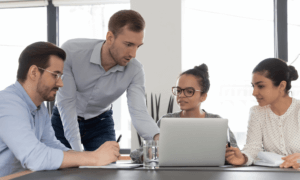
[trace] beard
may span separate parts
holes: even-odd
[[[52,90],[58,90],[58,87],[52,87],[46,86],[46,85],[42,83],[41,79],[40,77],[38,84],[37,83],[37,88],[36,92],[38,93],[43,100],[44,101],[54,101],[55,99],[56,94],[55,94],[51,96],[50,94]]]
[[[115,52],[114,43],[110,49],[109,47],[109,53],[111,57],[114,61],[115,63],[119,64],[117,58],[117,56]]]

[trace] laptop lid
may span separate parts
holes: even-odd
[[[226,149],[227,137],[228,120],[221,118],[162,118],[160,128],[159,151],[159,166],[220,166],[224,165],[225,159],[225,153]]]

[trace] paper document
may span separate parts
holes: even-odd
[[[257,156],[260,160],[258,160],[254,161],[254,165],[263,166],[278,167],[285,161],[280,158],[285,157],[283,156],[275,153],[269,152],[259,152]]]
[[[143,166],[143,164],[133,164],[130,163],[126,164],[111,164],[104,166],[79,166],[79,168],[98,168],[113,169],[128,169],[135,168]]]

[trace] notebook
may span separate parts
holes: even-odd
[[[278,167],[285,161],[280,158],[284,157],[284,156],[271,152],[261,152],[263,151],[259,152],[257,156],[260,160],[255,160],[253,164],[259,166],[265,166],[274,167]]]

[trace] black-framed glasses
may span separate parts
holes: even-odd
[[[63,74],[61,73],[56,73],[42,68],[38,67],[40,69],[46,71],[55,75],[56,77],[56,81],[60,80],[58,79],[61,78],[62,79]]]
[[[203,92],[200,90],[196,90],[192,87],[188,87],[184,89],[183,89],[179,87],[172,87],[172,93],[176,96],[180,95],[182,92],[183,90],[184,95],[187,97],[192,97],[194,95],[195,91],[198,91]]]

